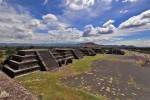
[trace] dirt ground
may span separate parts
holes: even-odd
[[[66,78],[61,80],[65,85],[88,92],[92,94],[104,96],[110,100],[150,100],[150,68],[149,64],[148,64],[143,67],[140,67],[142,66],[135,63],[135,62],[137,59],[133,57],[120,56],[116,55],[110,55],[111,58],[115,58],[122,59],[122,61],[104,61],[98,60],[100,61],[95,61],[94,64],[89,72]]]

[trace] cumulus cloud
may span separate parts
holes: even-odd
[[[52,27],[50,26],[55,27],[58,29],[64,29],[68,27],[68,24],[65,22],[60,21],[60,19],[56,16],[52,14],[46,14],[48,15],[43,15],[42,18],[44,22],[46,22],[49,27]]]
[[[102,25],[105,27],[109,26],[115,22],[115,20],[110,20],[105,23]]]
[[[42,5],[44,5],[48,3],[48,0],[45,0]]]
[[[76,10],[81,10],[86,9],[94,5],[94,0],[67,0],[66,3],[66,5],[70,7],[71,9]]]
[[[0,5],[3,1],[4,0],[0,0]]]
[[[118,41],[123,39],[118,36],[124,36],[131,32],[131,31],[127,29],[134,28],[135,28],[136,31],[138,27],[143,28],[149,28],[148,26],[150,22],[150,11],[146,11],[141,14],[137,16],[132,17],[128,20],[124,22],[117,28],[112,24],[116,21],[114,20],[110,20],[103,24],[102,27],[98,26],[97,27],[93,27],[93,25],[86,25],[84,31],[79,30],[75,28],[67,28],[72,26],[66,21],[70,18],[75,19],[74,15],[75,16],[83,18],[86,18],[82,16],[94,16],[98,14],[100,14],[101,10],[105,10],[110,7],[112,0],[88,0],[90,1],[84,0],[71,0],[67,0],[68,4],[65,10],[64,11],[64,15],[62,16],[58,16],[51,14],[49,14],[42,16],[42,19],[37,19],[32,17],[29,12],[28,12],[23,8],[20,6],[18,7],[23,9],[21,10],[20,10],[15,7],[4,2],[0,7],[0,38],[1,42],[7,42],[12,43],[10,42],[21,43],[54,43],[59,42],[63,43],[72,42],[88,42],[86,41],[93,42],[99,42]],[[81,8],[77,9],[73,9],[68,5],[71,5],[71,2],[75,2],[76,6],[81,6]],[[44,29],[43,33],[42,34],[40,30]],[[67,20],[62,19],[64,18],[67,19]],[[150,43],[148,42],[143,42],[146,43]],[[51,28],[52,25],[52,30]]]
[[[122,29],[132,29],[137,28],[135,29],[140,28],[149,29],[150,25],[150,10],[148,10],[144,12],[139,15],[135,16],[134,16],[130,18],[126,21],[120,24],[119,28]]]
[[[140,47],[150,47],[150,43],[149,39],[135,39],[133,40],[123,40],[115,41],[115,43],[113,42],[109,44],[116,45],[132,45]]]
[[[20,10],[20,12],[8,4],[7,3],[3,3],[0,7],[0,37],[4,39],[6,41],[14,39],[20,39],[31,38],[32,36],[32,32],[34,32],[25,25],[33,18],[26,12],[19,13],[21,12]]]
[[[82,36],[82,32],[78,30],[75,28],[66,28],[66,24],[60,21],[59,20],[55,15],[50,14],[43,16],[43,19],[41,20],[33,18],[29,13],[22,8],[24,10],[18,11],[18,9],[6,3],[5,3],[0,6],[0,38],[1,42],[10,43],[44,43],[55,42],[53,43],[60,42],[73,42],[80,41],[80,40]],[[35,30],[44,29],[48,30],[47,26],[48,27],[49,27],[51,22],[55,24],[57,27],[57,29],[51,30],[50,30],[46,33],[40,33],[37,31]],[[20,8],[22,7],[20,6],[19,6]]]
[[[69,28],[65,29],[55,30],[50,30],[49,29],[48,34],[44,35],[39,35],[39,40],[38,38],[37,42],[41,41],[44,42],[52,42],[57,43],[55,42],[62,43],[72,42],[76,42],[80,41],[80,39],[82,36],[82,31],[80,31],[75,28]],[[34,39],[37,39],[37,35],[35,36],[36,38]]]
[[[47,15],[42,16],[42,19],[47,22],[49,23],[55,21],[57,21],[57,17],[55,15],[51,14],[47,14]]]
[[[98,16],[104,12],[105,10],[109,10],[111,8],[112,0],[66,0],[65,4],[64,2],[65,7],[64,12],[62,18],[64,20],[68,21],[68,20],[72,22],[73,21],[80,20],[78,19],[86,18],[86,19]]]
[[[138,0],[124,0],[122,1],[123,3],[128,2],[136,2]]]
[[[110,20],[102,25],[104,26],[102,27],[95,27],[95,28],[91,25],[89,25],[85,26],[84,34],[83,35],[84,37],[91,36],[97,36],[103,34],[109,34],[113,33],[116,29],[116,27],[112,24],[116,21],[112,20]]]
[[[124,14],[129,12],[129,10],[122,10],[119,12]]]
[[[34,29],[46,29],[47,26],[45,24],[41,24],[43,23],[39,20],[37,19],[32,19],[27,26],[29,27],[27,28]]]

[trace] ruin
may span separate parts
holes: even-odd
[[[80,49],[79,49],[83,56],[95,56],[96,54],[97,53],[90,48],[82,48]]]
[[[9,76],[13,78],[17,76],[18,76],[29,73],[36,71],[49,71],[60,67],[64,64],[66,65],[73,62],[72,60],[75,59],[79,59],[83,58],[83,55],[78,50],[74,49],[65,49],[55,48],[53,49],[37,49],[21,50],[17,51],[17,54],[15,55],[13,55],[11,60],[9,60],[8,64],[7,64],[2,68],[3,72],[4,72]]]

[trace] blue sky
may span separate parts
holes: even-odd
[[[71,43],[90,42],[94,42],[100,44],[130,45],[141,46],[150,46],[150,0],[0,0],[0,37],[1,43]]]

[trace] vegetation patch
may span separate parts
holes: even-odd
[[[4,62],[5,59],[6,61],[7,55],[5,50],[0,50],[0,63]]]
[[[141,59],[137,61],[136,60],[136,64],[138,64],[142,66],[143,67],[146,63],[146,61]]]
[[[98,55],[90,57],[92,56],[86,56],[81,60],[74,60],[72,66],[73,66],[73,70],[76,72],[81,73],[89,71],[91,66],[92,66],[93,62],[93,61],[97,60],[106,59],[107,55],[101,54]]]
[[[64,77],[62,73],[62,76],[59,76],[61,75],[57,73],[59,72],[51,72],[53,73],[47,72],[35,72],[37,73],[32,73],[32,74],[17,78],[15,79],[29,90],[38,95],[44,100],[102,100],[100,99],[99,98],[89,94],[82,92],[83,91],[73,89],[65,86],[66,85],[60,84],[62,83],[58,80],[63,77]]]

